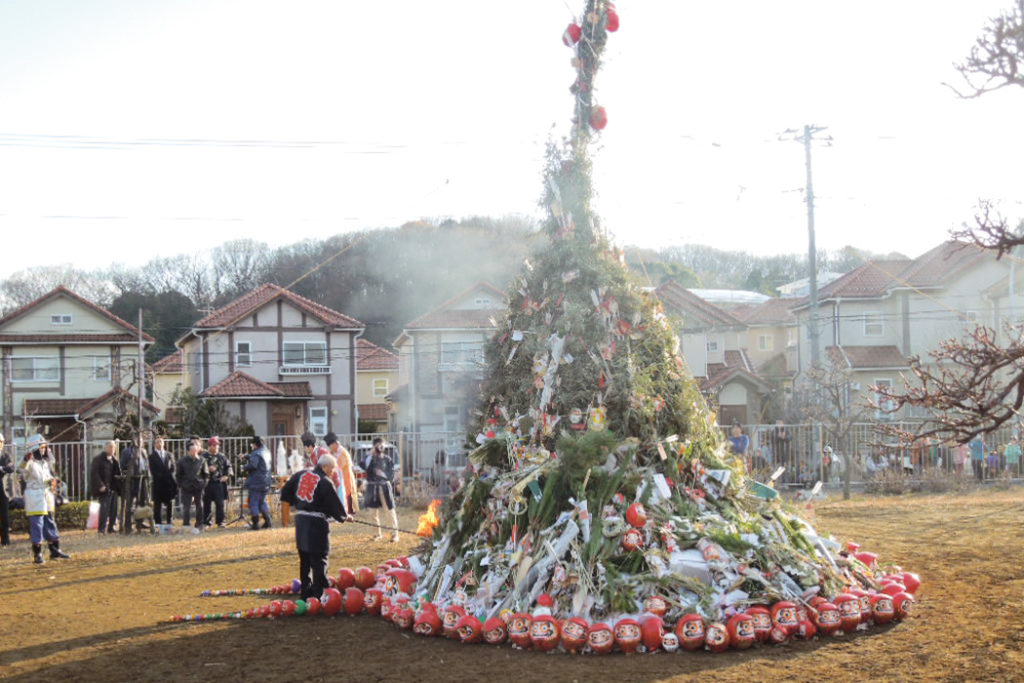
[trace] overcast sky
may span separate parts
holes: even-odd
[[[470,0],[348,2],[339,0],[7,0],[0,4],[0,225],[3,246],[0,277],[36,264],[69,262],[86,269],[208,248],[230,239],[248,236],[274,245],[425,218],[537,213],[544,141],[566,132],[571,109],[572,55],[559,38],[582,0],[521,0],[515,4]],[[619,241],[650,246],[701,243],[762,253],[806,251],[803,147],[776,139],[781,131],[811,123],[827,127],[834,143],[813,150],[819,245],[919,254],[945,238],[949,228],[969,219],[979,196],[1002,200],[1008,214],[1021,216],[1024,91],[1002,91],[977,100],[960,100],[942,83],[957,78],[951,64],[964,56],[988,17],[1011,5],[1009,0],[938,3],[922,0],[891,2],[620,0],[621,30],[610,39],[596,97],[610,114],[595,156],[598,209]]]

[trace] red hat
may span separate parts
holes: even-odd
[[[212,436],[207,441],[208,445],[212,446],[215,445],[220,445],[220,440],[218,436]]]

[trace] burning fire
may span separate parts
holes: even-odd
[[[424,537],[431,537],[435,528],[439,525],[441,520],[437,513],[437,511],[442,502],[440,499],[435,499],[430,504],[426,512],[418,518],[417,535]]]

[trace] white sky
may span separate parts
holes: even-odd
[[[371,3],[336,0],[5,0],[0,9],[0,278],[29,265],[70,262],[87,269],[208,248],[232,238],[251,237],[275,245],[426,217],[536,213],[544,141],[567,130],[574,74],[559,35],[583,1],[379,0]],[[808,123],[828,126],[835,145],[814,149],[818,245],[920,254],[969,217],[979,196],[1002,200],[1009,215],[1021,216],[1024,91],[1002,91],[977,100],[961,101],[941,82],[956,82],[951,64],[964,56],[987,18],[1010,5],[1009,0],[938,3],[922,0],[891,2],[620,0],[621,30],[610,39],[596,97],[610,114],[595,157],[600,212],[620,241],[650,246],[696,243],[766,253],[806,251],[803,148],[777,139],[778,132]]]

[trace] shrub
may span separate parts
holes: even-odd
[[[84,529],[87,521],[90,501],[83,501],[79,502],[70,502],[58,507],[56,511],[56,523],[58,528],[77,529]],[[10,510],[10,526],[12,531],[19,532],[28,532],[28,523],[24,509]]]

